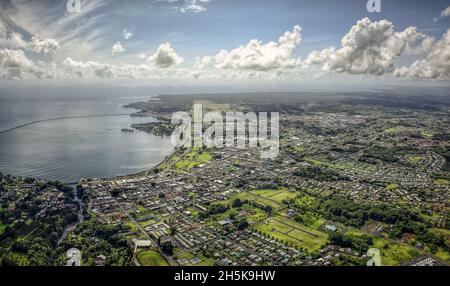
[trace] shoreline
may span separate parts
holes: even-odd
[[[124,109],[134,109],[138,112],[121,113],[90,115],[68,116],[43,119],[32,121],[9,128],[0,131],[0,135],[25,127],[45,122],[64,120],[84,118],[98,118],[103,117],[126,116],[134,117],[151,118],[155,118],[158,116],[156,113],[152,114],[139,114],[139,109],[132,107],[128,107],[126,106],[133,103],[130,103],[121,107]],[[152,167],[143,170],[136,173],[128,173],[121,175],[116,176],[98,177],[81,177],[76,181],[67,181],[55,179],[46,178],[42,177],[36,177],[32,175],[15,174],[9,173],[6,169],[4,173],[14,176],[21,177],[30,177],[34,178],[38,180],[51,181],[58,181],[65,184],[70,185],[75,185],[79,184],[81,180],[86,179],[103,179],[101,180],[116,178],[120,178],[138,176],[150,172],[162,164],[174,154],[175,150],[171,150],[165,157],[165,158],[159,161]]]

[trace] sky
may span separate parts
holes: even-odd
[[[368,12],[366,0],[153,0],[122,1],[118,0],[70,0],[40,1],[0,0],[0,81],[17,83],[41,81],[70,82],[94,81],[105,82],[126,81],[214,83],[230,82],[269,82],[284,83],[341,81],[352,82],[383,82],[390,83],[423,82],[434,84],[448,83],[450,78],[450,0],[417,1],[411,0],[380,0],[381,12]]]

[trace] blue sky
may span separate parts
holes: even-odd
[[[95,62],[95,68],[101,65],[101,71],[95,69],[94,74],[104,77],[114,77],[119,69],[126,65],[138,74],[164,70],[164,74],[159,74],[158,78],[169,77],[173,74],[189,73],[201,78],[193,66],[203,57],[215,57],[222,49],[231,54],[227,57],[215,58],[207,64],[215,67],[214,72],[226,77],[225,71],[239,77],[238,73],[254,76],[252,69],[256,65],[231,62],[233,53],[239,57],[247,50],[235,50],[248,44],[250,40],[257,39],[262,46],[272,41],[276,43],[286,31],[294,32],[294,25],[300,25],[299,41],[293,49],[288,48],[289,58],[287,63],[273,62],[270,67],[260,67],[258,58],[255,71],[259,76],[264,72],[273,78],[275,74],[289,74],[289,78],[296,78],[291,74],[310,74],[304,67],[311,68],[321,77],[325,73],[331,77],[340,74],[383,76],[394,73],[394,69],[413,64],[416,60],[425,59],[429,62],[420,65],[420,69],[429,69],[441,59],[430,58],[432,52],[441,49],[448,50],[445,41],[438,42],[450,27],[450,17],[442,14],[450,4],[450,0],[417,1],[407,0],[381,0],[382,13],[369,13],[366,8],[367,0],[277,0],[159,0],[149,1],[81,0],[81,13],[67,13],[65,1],[12,1],[0,0],[1,5],[0,20],[0,48],[9,49],[3,53],[3,78],[25,79],[27,73],[39,77],[67,77],[67,65],[71,68],[70,75],[81,75],[90,67],[86,62]],[[361,53],[359,51],[347,56],[344,50],[330,53],[316,66],[302,62],[313,51],[321,51],[330,47],[342,48],[341,40],[357,22],[367,17],[372,21],[364,24],[369,29],[379,21],[386,20],[390,22],[394,31],[399,34],[411,26],[424,35],[413,45],[420,45],[425,37],[433,37],[435,45],[424,52],[405,52],[396,48],[391,51],[396,57],[392,61],[397,66],[393,67],[388,63],[382,63],[382,70],[367,70],[360,62],[341,63]],[[435,71],[425,74],[415,70],[410,72],[405,70],[395,73],[415,77],[448,80],[446,63]],[[11,58],[20,57],[22,70],[6,63]],[[58,43],[51,51],[38,48],[49,43],[48,38]],[[11,45],[11,33],[18,33],[23,43]],[[370,49],[381,48],[379,56],[385,52],[383,44]],[[124,29],[130,33],[130,39],[125,39],[123,33]],[[39,35],[41,41],[31,42],[34,35]],[[358,40],[365,32],[361,31],[353,37]],[[269,50],[269,56],[278,51],[283,54],[282,50]],[[18,53],[22,50],[28,62]],[[390,46],[391,40],[386,38],[386,45]],[[379,37],[375,33],[366,37]],[[336,63],[336,57],[342,58]],[[106,69],[115,69],[112,73]]]

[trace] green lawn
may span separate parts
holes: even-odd
[[[408,159],[408,161],[414,164],[416,164],[420,162],[423,158],[422,156],[409,156]]]
[[[225,212],[215,216],[214,218],[216,222],[217,221],[226,219],[232,214],[238,217],[238,213],[246,212],[245,217],[248,221],[250,223],[252,223],[257,221],[265,217],[266,213],[262,210],[247,204],[245,205],[244,205],[239,208],[231,208],[229,209]]]
[[[388,184],[385,189],[388,190],[392,190],[397,189],[398,185],[397,187],[397,184],[391,183],[392,184]]]
[[[146,250],[138,253],[137,256],[138,261],[140,262],[142,266],[167,266],[169,265],[162,255],[157,252],[158,251],[152,250]]]
[[[175,170],[180,171],[189,171],[193,168],[198,166],[209,162],[213,159],[212,156],[211,152],[207,150],[201,150],[197,148],[194,148],[188,153],[180,160],[175,164]]]
[[[189,264],[186,265],[190,266],[214,266],[215,260],[214,258],[208,258],[201,256],[200,258],[201,260],[202,261],[197,264],[193,265]]]
[[[374,244],[372,247],[380,249],[381,255],[381,259],[382,265],[389,266],[397,265],[401,263],[409,260],[419,255],[420,251],[413,247],[408,245],[394,242],[390,241],[386,239],[380,238],[376,237],[378,238],[374,238]]]
[[[266,221],[261,223],[256,226],[256,229],[286,243],[292,244],[294,246],[299,248],[303,248],[311,252],[318,250],[321,246],[325,244],[327,240],[327,234],[324,233],[312,228],[307,227],[301,224],[295,222],[287,218],[280,216],[276,216],[268,219]]]
[[[191,259],[195,258],[195,255],[191,253],[178,248],[174,248],[174,253],[172,257],[177,260],[180,259]],[[185,265],[187,266],[213,266],[216,259],[210,258],[205,257],[202,255],[198,257],[202,260],[199,263],[195,264],[191,264],[189,263]]]
[[[276,200],[273,200],[270,198],[266,196],[260,195],[253,193],[255,191],[245,191],[247,192],[242,192],[233,196],[229,199],[221,202],[221,204],[227,205],[231,205],[234,200],[238,198],[243,201],[245,200],[259,203],[260,204],[267,206],[271,206],[274,210],[277,210],[285,206]],[[269,190],[272,192],[279,192],[276,190]],[[262,191],[266,193],[267,190]]]
[[[141,205],[137,205],[137,210],[140,212],[145,212],[149,210],[145,207]]]
[[[137,226],[132,222],[130,221],[124,223],[125,226],[129,226],[131,230],[131,231],[135,232],[139,231],[138,230]]]
[[[440,178],[435,180],[435,184],[440,185],[449,185],[450,183],[450,181],[448,179],[444,179]]]
[[[374,242],[371,248],[377,248],[380,250],[381,258],[381,262],[383,266],[391,266],[398,265],[415,257],[421,254],[422,252],[412,246],[405,244],[395,242],[388,239],[387,238],[377,237],[368,234],[360,230],[356,229],[349,229],[347,232],[348,235],[362,236],[363,234],[371,236]]]
[[[326,220],[322,218],[317,219],[314,223],[313,223],[310,225],[308,226],[311,228],[317,229],[326,222]]]
[[[287,200],[293,198],[294,198],[298,195],[295,193],[287,191],[284,191],[273,195],[269,195],[268,198],[269,198],[276,201],[280,203],[282,203],[283,200]]]

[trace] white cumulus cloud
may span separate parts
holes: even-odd
[[[197,60],[197,67],[202,68],[207,66],[213,64],[215,68],[222,69],[237,69],[263,71],[278,69],[292,68],[298,65],[299,59],[294,58],[292,54],[294,50],[301,42],[301,29],[299,25],[294,26],[292,31],[287,31],[279,38],[278,42],[271,42],[264,44],[260,41],[256,39],[250,40],[248,44],[239,47],[230,51],[222,50],[214,56],[205,56]]]
[[[37,35],[32,36],[30,41],[28,42],[24,40],[22,34],[16,32],[12,32],[0,38],[0,45],[11,48],[16,49],[23,49],[29,51],[42,54],[51,54],[56,51],[59,50],[60,46],[56,40],[52,39],[42,39]]]
[[[403,67],[399,68],[394,71],[394,75],[398,77],[414,78],[429,79],[450,79],[450,28],[443,36],[440,40],[433,43],[429,49],[428,53],[425,56],[425,58],[415,61],[411,66],[407,67]]]
[[[30,45],[30,50],[31,50],[38,53],[48,54],[52,53],[60,49],[59,43],[56,40],[52,39],[40,39],[38,35],[36,35],[32,37]]]
[[[41,77],[41,72],[38,71],[32,61],[26,57],[25,53],[21,50],[4,49],[0,49],[0,78],[13,79],[22,79],[24,73],[30,73],[37,77]]]
[[[434,22],[436,22],[443,18],[448,17],[450,16],[450,6],[447,7],[443,10],[441,12],[439,17],[434,19]]]
[[[184,60],[183,58],[179,56],[171,46],[170,43],[166,43],[160,45],[155,53],[147,58],[148,62],[152,65],[161,68],[167,68],[181,64]]]
[[[111,52],[112,52],[112,55],[118,55],[124,52],[125,52],[125,47],[124,49],[120,41],[119,41],[117,42],[113,45]]]
[[[175,8],[180,12],[183,13],[191,12],[195,13],[199,13],[207,11],[207,10],[203,5],[203,3],[207,3],[210,1],[208,0],[185,0],[183,5],[180,7]],[[174,2],[176,1],[172,1],[170,2]]]
[[[307,65],[322,65],[323,71],[332,71],[340,73],[359,74],[369,74],[380,75],[394,71],[394,60],[403,53],[408,45],[416,42],[424,37],[415,27],[410,27],[401,32],[395,32],[393,24],[386,20],[372,22],[369,18],[365,18],[358,21],[342,39],[342,48],[338,49],[334,48],[328,48],[321,51],[312,51],[303,63]]]

